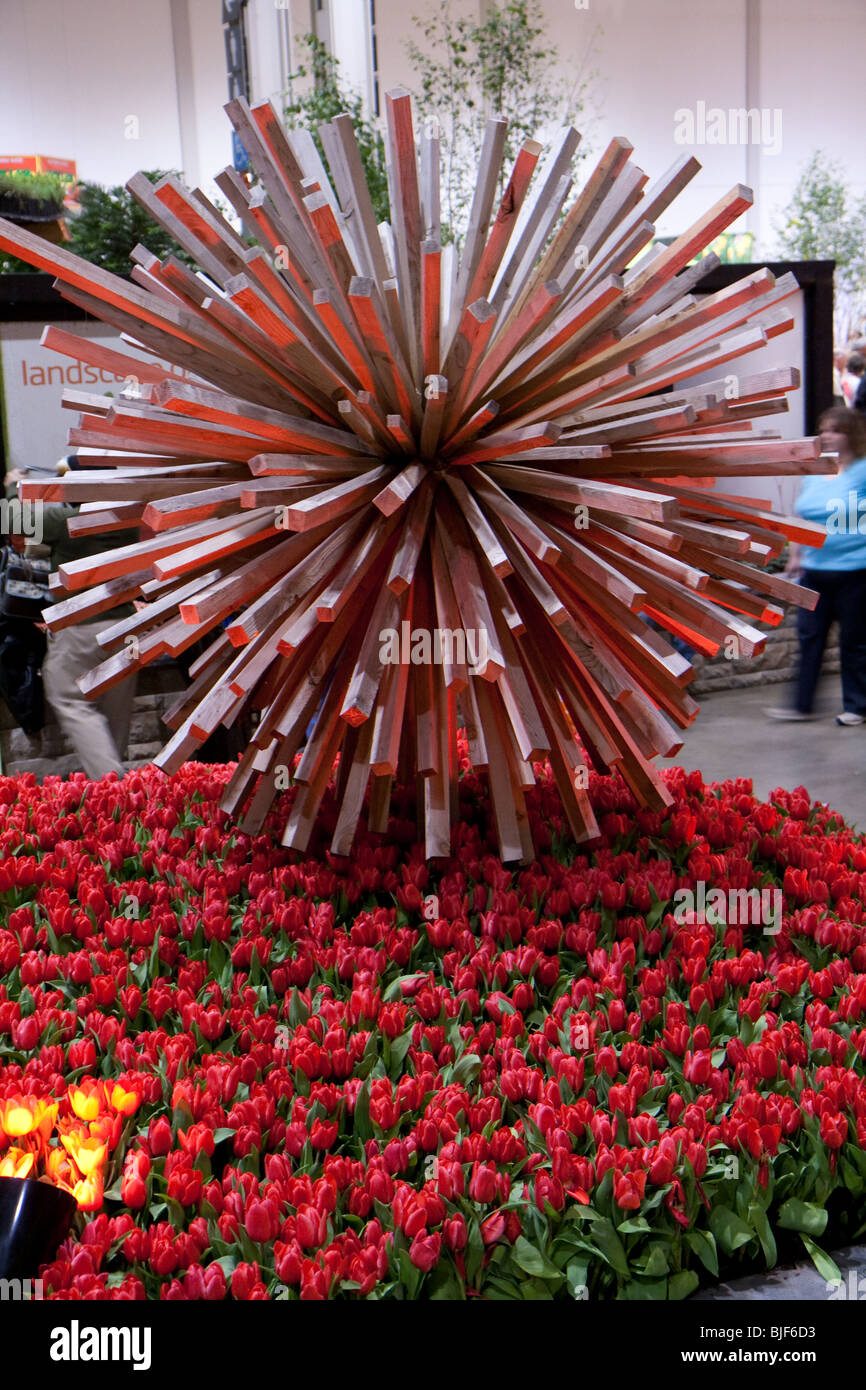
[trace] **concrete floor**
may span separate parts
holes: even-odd
[[[790,703],[790,687],[781,683],[722,692],[702,697],[700,715],[684,736],[683,750],[672,760],[658,759],[658,766],[678,764],[689,770],[699,769],[708,783],[736,777],[752,778],[755,794],[763,798],[775,787],[805,786],[813,799],[824,802],[859,830],[866,830],[866,725],[850,728],[836,726],[834,716],[842,710],[839,675],[827,675],[822,681],[815,707],[819,716],[813,723],[791,724],[771,722],[763,712],[766,707],[787,707]]]
[[[862,1301],[866,1296],[866,1245],[844,1247],[831,1253],[841,1276],[841,1282],[824,1280],[810,1260],[794,1266],[783,1266],[705,1289],[692,1296],[693,1301]]]

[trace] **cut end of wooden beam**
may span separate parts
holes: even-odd
[[[471,674],[479,677],[486,682],[493,683],[497,682],[505,673],[505,667],[492,659],[488,659],[484,664],[476,668],[472,668]]]

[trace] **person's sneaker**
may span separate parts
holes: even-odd
[[[778,721],[793,722],[805,722],[814,720],[817,717],[812,713],[804,713],[794,709],[788,708],[773,708],[765,710],[765,714],[770,718]]]
[[[844,712],[836,717],[836,723],[840,726],[856,726],[866,724],[866,718],[862,715],[851,712]]]

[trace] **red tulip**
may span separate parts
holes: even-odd
[[[147,1198],[147,1180],[151,1166],[149,1157],[143,1149],[128,1153],[124,1165],[121,1183],[121,1200],[132,1210],[139,1210],[145,1205]]]
[[[489,1246],[496,1243],[505,1235],[506,1223],[506,1214],[501,1211],[496,1211],[481,1223],[481,1233],[484,1244]]]
[[[173,1146],[173,1140],[171,1126],[166,1116],[159,1116],[151,1121],[148,1130],[148,1145],[152,1154],[156,1157],[160,1157],[169,1153]]]
[[[200,1171],[193,1169],[185,1169],[177,1168],[169,1177],[167,1185],[167,1195],[185,1206],[198,1204],[204,1179]]]
[[[615,1172],[613,1182],[613,1193],[615,1202],[623,1210],[639,1210],[644,1193],[647,1176],[646,1172]]]
[[[496,1193],[496,1176],[495,1171],[491,1165],[476,1163],[473,1166],[469,1184],[469,1196],[472,1200],[481,1204],[486,1204],[494,1200]]]
[[[258,1263],[242,1263],[237,1265],[231,1275],[231,1294],[233,1299],[244,1301],[254,1301],[268,1297],[264,1284],[260,1280]]]
[[[298,1208],[296,1223],[297,1238],[303,1249],[312,1249],[321,1246],[327,1238],[327,1215],[308,1205],[303,1205]]]
[[[436,1233],[431,1235],[419,1235],[412,1241],[409,1252],[410,1261],[424,1273],[428,1273],[437,1263],[440,1257],[441,1249],[441,1236]]]
[[[848,1120],[843,1114],[821,1114],[820,1125],[820,1133],[822,1141],[832,1150],[839,1149],[848,1139]]]
[[[279,1213],[268,1201],[252,1201],[247,1208],[245,1215],[245,1225],[247,1233],[253,1242],[264,1243],[273,1239],[279,1229]]]
[[[300,1247],[294,1242],[287,1244],[277,1240],[274,1245],[274,1256],[276,1273],[281,1282],[287,1285],[297,1285],[301,1280],[303,1257]]]
[[[443,1238],[449,1250],[456,1252],[465,1248],[468,1238],[466,1223],[462,1215],[457,1214],[443,1222]]]
[[[12,1038],[13,1046],[18,1050],[24,1052],[31,1052],[36,1046],[42,1031],[40,1022],[36,1015],[31,1015],[25,1018],[21,1018],[12,1028]]]
[[[712,1063],[711,1054],[707,1051],[699,1051],[695,1052],[686,1052],[683,1063],[683,1075],[685,1080],[694,1086],[702,1087],[706,1085],[712,1072]]]
[[[198,1264],[192,1264],[188,1269],[184,1278],[184,1291],[188,1298],[209,1301],[220,1301],[226,1298],[227,1288],[224,1272],[219,1264],[211,1264],[205,1268]]]

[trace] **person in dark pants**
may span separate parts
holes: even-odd
[[[796,688],[796,708],[810,713],[818,682],[829,629],[835,618],[839,623],[843,713],[837,716],[837,722],[844,725],[862,724],[866,715],[866,569],[850,572],[812,570],[804,573],[803,584],[821,594],[817,607],[811,612],[799,608],[797,618],[800,658]]]
[[[820,426],[823,451],[839,455],[839,473],[813,476],[806,479],[795,507],[799,516],[827,527],[828,534],[822,548],[791,547],[787,572],[802,571],[801,584],[820,593],[815,610],[798,609],[799,665],[792,708],[766,711],[773,719],[804,720],[815,718],[812,709],[828,634],[834,619],[839,622],[839,631],[843,708],[835,721],[842,727],[866,724],[866,418],[856,410],[835,406],[821,417]]]
[[[106,652],[97,644],[97,635],[123,618],[134,615],[135,609],[130,601],[49,634],[42,672],[45,696],[60,727],[75,752],[88,778],[95,781],[112,772],[123,778],[136,680],[135,671],[93,700],[88,700],[78,686],[78,680],[106,659]],[[97,555],[138,539],[138,532],[125,533],[121,542],[115,533],[70,537],[68,521],[79,513],[79,505],[60,502],[38,503],[42,527],[41,541],[50,546],[52,570],[70,561]],[[27,474],[15,469],[6,476],[6,497],[12,499]],[[61,474],[81,466],[73,453],[58,464]]]

